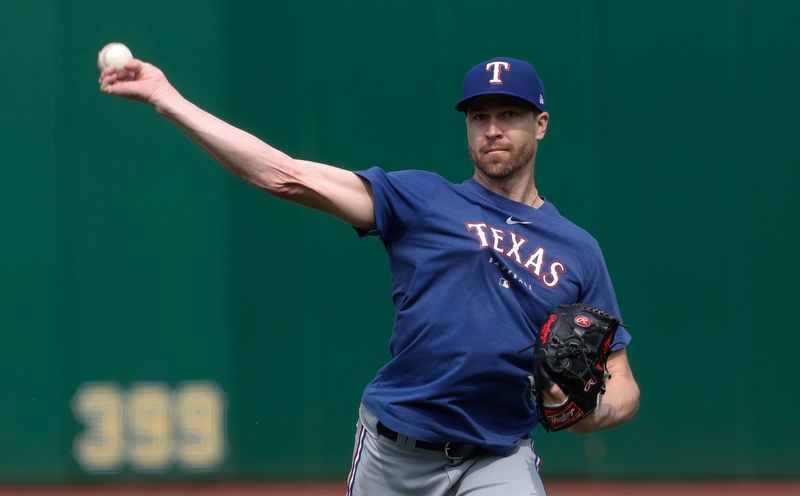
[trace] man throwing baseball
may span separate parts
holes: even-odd
[[[420,171],[386,172],[378,168],[355,172],[291,157],[253,136],[210,115],[183,98],[156,66],[133,59],[118,76],[114,68],[105,69],[99,83],[103,92],[146,102],[175,124],[232,173],[270,194],[328,213],[355,227],[360,234],[378,236],[388,250],[397,315],[390,344],[392,358],[364,390],[347,493],[356,496],[417,495],[421,496],[454,495],[488,496],[545,495],[530,433],[540,421],[551,431],[565,426],[578,433],[614,427],[630,419],[638,409],[639,393],[625,351],[631,337],[622,326],[604,339],[591,339],[590,325],[599,318],[616,323],[621,314],[599,245],[590,235],[561,216],[555,206],[538,192],[534,177],[537,145],[545,137],[549,120],[542,83],[532,65],[520,60],[500,56],[478,64],[466,73],[463,96],[454,108],[465,115],[473,177],[456,185],[433,173]],[[572,392],[555,376],[578,358],[587,361],[584,391],[590,391],[590,404],[573,400]],[[577,328],[577,346],[561,347],[565,338],[539,346],[536,355],[549,360],[549,368],[533,365],[532,353],[523,351],[546,336],[563,336]],[[567,325],[560,325],[554,310],[574,303]],[[584,339],[602,344],[603,357],[584,346]]]

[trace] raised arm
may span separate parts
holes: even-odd
[[[141,101],[150,105],[180,128],[199,146],[232,173],[257,187],[274,195],[330,214],[357,228],[366,229],[374,227],[374,210],[371,190],[368,183],[352,172],[328,165],[295,159],[274,148],[252,135],[206,112],[185,99],[168,81],[161,70],[150,64],[134,59],[125,65],[125,71],[117,72],[113,66],[102,72],[100,78],[100,88],[104,93]]]

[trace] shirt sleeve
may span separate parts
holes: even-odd
[[[581,302],[595,307],[605,311],[617,317],[623,323],[616,296],[606,264],[600,249],[595,240],[595,253],[594,262],[590,267],[590,271],[580,299]],[[614,351],[624,348],[629,344],[632,338],[629,332],[623,327],[619,327],[616,333],[612,349]]]
[[[379,168],[375,167],[362,171],[356,171],[357,175],[369,182],[372,190],[376,227],[368,231],[357,230],[360,236],[371,235],[377,235],[385,244],[400,237],[408,228],[412,226],[424,211],[441,180],[437,174],[421,171],[412,171],[386,172]]]

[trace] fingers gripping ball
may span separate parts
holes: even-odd
[[[125,64],[133,58],[131,51],[126,45],[116,42],[112,42],[103,47],[98,54],[97,66],[101,72],[108,67],[113,66],[119,70],[124,68]]]
[[[587,305],[578,303],[558,306],[542,327],[534,354],[534,393],[539,421],[547,431],[557,431],[571,426],[592,412],[597,407],[598,395],[605,391],[605,382],[608,378],[606,364],[619,323],[618,319],[603,311]],[[561,405],[546,405],[541,394],[554,383],[566,393],[567,398]]]

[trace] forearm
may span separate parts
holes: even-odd
[[[623,377],[619,376],[613,377],[608,381],[606,394],[602,395],[594,412],[569,429],[576,434],[584,434],[599,430],[614,428],[631,419],[637,412],[639,405],[639,388],[632,376]]]
[[[217,161],[233,174],[262,189],[280,195],[281,185],[286,183],[284,177],[294,162],[291,157],[265,143],[256,137],[224,121],[201,109],[183,97],[174,88],[169,88],[166,95],[160,95],[153,104],[156,110],[179,127],[191,139]]]

